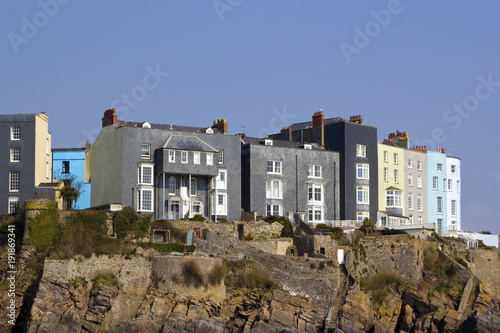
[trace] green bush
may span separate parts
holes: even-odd
[[[389,272],[383,272],[377,274],[371,278],[365,278],[362,284],[365,288],[371,291],[372,297],[372,303],[377,310],[382,303],[389,294],[390,290],[400,291],[400,290],[403,285],[403,279],[399,276],[393,273]]]
[[[294,236],[293,227],[289,220],[287,219],[285,219],[283,225],[283,227],[281,233],[281,237],[292,237]]]
[[[243,235],[242,240],[247,240],[245,241],[251,240],[255,239],[254,238],[252,234],[248,234],[244,236]]]
[[[101,270],[92,280],[93,284],[97,284],[99,283],[107,286],[113,288],[118,288],[119,284],[119,282],[115,275],[110,271],[106,270]]]
[[[125,207],[124,209],[118,212],[114,218],[113,223],[114,227],[114,231],[118,239],[123,239],[127,237],[129,231],[133,232],[136,239],[140,239],[145,237],[148,233],[150,228],[151,220],[149,216],[141,215],[137,214],[137,213],[133,207]]]
[[[29,221],[29,238],[30,244],[34,246],[38,253],[44,255],[48,255],[59,243],[61,235],[61,227],[59,221],[59,216],[56,204],[55,202],[48,205],[48,209],[41,211],[39,215]]]
[[[225,285],[228,287],[255,289],[262,289],[266,291],[270,291],[278,288],[278,286],[270,277],[254,268],[253,262],[247,261],[228,260],[224,260],[223,264],[225,271]]]
[[[225,278],[226,274],[226,269],[223,264],[217,263],[212,268],[209,272],[208,275],[208,283],[211,285],[216,285],[220,284],[223,279]]]
[[[184,280],[184,282],[188,285],[192,285],[196,287],[198,287],[204,284],[204,280],[205,280],[202,272],[200,268],[197,263],[193,260],[192,259],[185,262],[182,268],[182,273]]]
[[[407,232],[403,230],[387,229],[380,230],[380,232],[383,235],[393,235],[404,234],[408,234]]]
[[[191,220],[192,221],[204,221],[204,219],[202,215],[200,214],[195,214]]]
[[[464,283],[456,276],[457,268],[442,252],[426,247],[424,250],[424,268],[428,273],[436,278],[435,290],[440,293],[447,294],[451,290],[453,290],[460,294],[463,293]]]

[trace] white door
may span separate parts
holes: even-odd
[[[342,248],[338,248],[337,251],[337,259],[339,263],[340,264],[344,264],[345,262],[344,253],[344,249]]]

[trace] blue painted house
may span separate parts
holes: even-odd
[[[439,148],[438,151],[427,151],[428,171],[428,223],[435,223],[436,227],[436,232],[439,234],[446,234],[448,229],[447,224],[447,160],[446,155],[443,149]]]
[[[78,188],[80,191],[80,196],[76,203],[75,209],[85,209],[90,207],[91,201],[91,174],[90,169],[91,146],[87,141],[86,148],[58,148],[52,149],[53,163],[53,179],[62,180],[71,180],[73,186]]]

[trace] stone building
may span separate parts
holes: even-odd
[[[212,222],[222,219],[239,220],[241,213],[241,136],[228,135],[226,119],[215,120],[212,127],[194,127],[158,124],[119,121],[113,108],[104,113],[101,131],[93,145],[92,152],[92,185],[91,206],[114,203],[135,207],[138,212],[162,219],[176,219],[193,216],[198,213]]]
[[[338,152],[326,150],[317,144],[305,144],[289,141],[251,138],[242,136],[242,208],[246,211],[253,211],[266,216],[275,215],[288,216],[292,221],[295,213],[300,214],[303,220],[311,224],[326,223],[340,218],[340,209],[339,156]]]

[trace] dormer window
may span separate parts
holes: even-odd
[[[265,145],[268,146],[273,146],[273,141],[269,139],[265,139]]]
[[[150,123],[146,121],[146,123],[145,121],[142,125],[143,128],[151,128],[151,124]]]
[[[308,150],[312,150],[312,145],[310,144],[301,144],[300,143],[299,148],[307,149]]]

